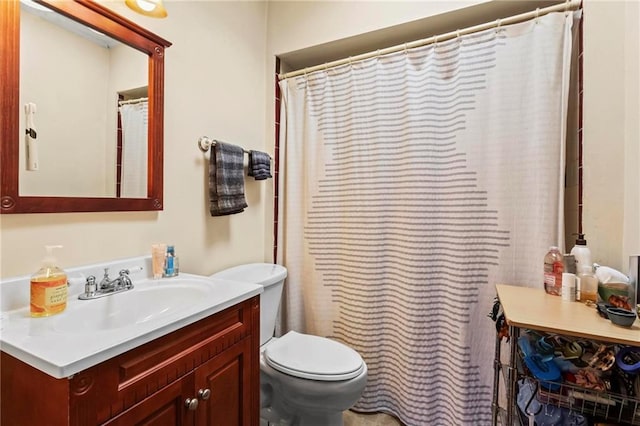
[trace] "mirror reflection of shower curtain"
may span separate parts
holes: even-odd
[[[121,197],[126,198],[145,198],[147,195],[147,157],[148,101],[140,101],[142,102],[121,105],[120,108],[122,128],[122,154],[121,177]]]

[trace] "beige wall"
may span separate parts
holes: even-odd
[[[638,176],[638,165],[640,161],[638,123],[640,112],[638,107],[639,89],[638,83],[640,54],[638,27],[640,20],[639,2],[635,0],[625,1],[608,1],[586,0],[584,4],[585,15],[584,30],[584,207],[583,228],[592,251],[593,261],[614,267],[627,272],[629,254],[640,254],[639,207],[640,180]]]
[[[109,75],[109,51],[78,35],[29,13],[23,13],[21,21],[21,45],[20,118],[21,122],[20,129],[24,128],[24,103],[35,102],[37,109],[34,120],[37,133],[36,144],[38,149],[39,167],[38,171],[27,171],[24,167],[25,161],[20,161],[20,193],[24,195],[77,195],[84,196],[105,194],[106,178],[102,154],[105,150],[107,106],[105,102]],[[74,156],[59,156],[57,152],[74,152]],[[26,155],[24,142],[20,147],[22,160]],[[89,136],[91,143],[84,143]],[[79,174],[84,179],[76,179]]]
[[[625,258],[629,255],[640,255],[640,119],[640,11],[640,1],[627,2],[625,13],[626,19],[625,60],[625,148],[625,168],[624,219],[623,254]]]
[[[246,189],[249,208],[239,215],[216,218],[207,215],[206,160],[196,146],[197,137],[206,135],[242,145],[246,148],[273,151],[273,73],[276,55],[419,19],[481,2],[473,1],[373,2],[305,2],[227,2],[167,1],[169,18],[162,20],[141,17],[125,9],[120,2],[109,2],[110,7],[173,42],[166,55],[165,160],[165,207],[163,212],[1,215],[1,277],[32,273],[37,267],[45,244],[59,243],[65,246],[59,254],[60,264],[70,266],[148,253],[151,243],[161,241],[175,244],[184,271],[206,274],[237,263],[270,260],[272,228],[272,180],[259,182],[248,180]],[[626,256],[631,252],[640,253],[640,235],[638,213],[640,180],[637,169],[640,159],[638,152],[638,2],[604,2],[585,0],[585,204],[584,227],[596,261],[626,270]]]
[[[583,228],[595,261],[627,272],[629,254],[640,254],[640,175],[638,171],[640,163],[638,121],[640,114],[638,103],[640,96],[638,84],[640,54],[638,26],[640,16],[638,0],[616,1],[584,0],[585,19],[584,28],[584,198]],[[274,67],[273,56],[348,37],[387,26],[395,25],[464,7],[486,3],[479,1],[458,2],[440,1],[419,2],[367,2],[364,8],[362,2],[270,2],[268,29],[269,71]],[[498,7],[507,7],[507,2],[495,2]],[[573,242],[567,242],[569,250]]]
[[[167,3],[169,18],[161,20],[143,17],[126,9],[123,1],[112,2],[107,5],[125,16],[150,29],[174,44],[166,50],[165,87],[165,119],[164,210],[160,212],[125,212],[109,213],[1,215],[1,277],[8,277],[33,273],[39,266],[45,244],[61,244],[65,246],[57,254],[61,266],[73,266],[148,253],[153,242],[173,243],[180,258],[182,271],[205,274],[239,263],[265,260],[265,232],[264,211],[272,208],[272,201],[262,194],[274,180],[260,181],[247,180],[246,188],[248,208],[241,214],[213,218],[208,213],[207,176],[207,161],[197,146],[198,136],[205,135],[239,144],[248,149],[265,149],[265,60],[266,2],[211,2],[171,1]]]

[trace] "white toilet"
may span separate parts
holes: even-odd
[[[354,405],[361,396],[367,381],[367,367],[359,353],[339,342],[322,337],[303,334],[291,331],[279,338],[272,338],[287,270],[279,264],[255,263],[237,266],[217,273],[212,277],[231,280],[250,282],[264,286],[264,291],[261,295],[260,318],[261,323],[260,348],[261,416],[262,424],[266,421],[271,425],[314,426],[343,426],[342,413]]]

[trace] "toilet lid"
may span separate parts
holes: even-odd
[[[358,376],[364,369],[364,363],[360,355],[354,350],[338,342],[322,337],[298,333],[291,331],[268,345],[264,352],[265,359],[268,365],[282,373],[301,378],[323,381],[334,381],[347,380]]]

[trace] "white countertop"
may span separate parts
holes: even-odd
[[[204,295],[182,305],[180,309],[170,310],[149,320],[143,319],[134,324],[119,324],[113,328],[105,327],[95,330],[91,321],[97,321],[92,312],[93,308],[99,309],[98,302],[103,304],[111,298],[126,297],[127,292],[116,294],[93,300],[77,300],[78,291],[69,295],[67,309],[63,312],[49,317],[30,318],[28,305],[14,310],[3,308],[0,324],[0,350],[56,378],[65,378],[125,352],[225,309],[261,293],[262,286],[248,283],[223,280],[188,274],[180,274],[179,279],[165,278],[158,280],[143,279],[137,281],[133,276],[134,289],[129,292],[152,290],[156,286],[181,285],[180,283],[189,279],[212,286]],[[77,329],[72,322],[79,318],[88,323],[79,323]],[[109,303],[117,303],[118,299],[112,299]]]

